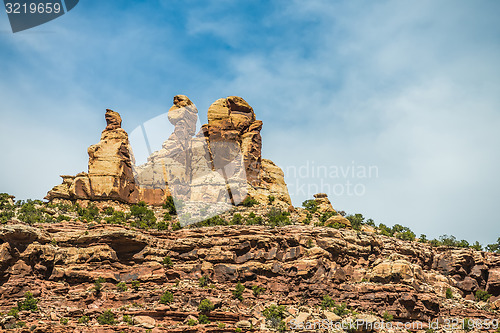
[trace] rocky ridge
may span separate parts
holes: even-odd
[[[272,303],[285,307],[283,322],[290,329],[292,320],[313,321],[329,318],[337,322],[358,318],[382,321],[390,317],[397,322],[425,322],[451,318],[498,319],[500,304],[500,255],[468,249],[433,247],[425,243],[404,241],[370,232],[300,224],[302,210],[298,208],[289,214],[290,225],[273,228],[267,225],[245,225],[259,216],[265,221],[274,208],[271,204],[251,207],[239,207],[220,216],[227,221],[240,221],[228,226],[192,227],[178,230],[142,230],[127,226],[81,221],[77,214],[62,211],[68,208],[53,206],[51,213],[72,216],[70,221],[26,225],[14,219],[0,228],[0,311],[6,313],[30,291],[38,301],[38,312],[20,311],[18,320],[3,316],[4,328],[21,320],[38,332],[138,332],[147,328],[157,332],[233,332],[240,326],[250,331],[266,331],[272,326],[263,314]],[[209,299],[215,308],[204,314],[211,323],[189,326],[200,319],[199,303],[205,299]],[[109,308],[116,319],[117,325],[99,325],[98,318]],[[476,290],[484,290],[492,295],[486,302],[474,300]],[[244,287],[240,301],[233,293],[239,281]],[[159,303],[164,292],[172,293],[172,301],[166,304]],[[330,309],[322,309],[327,296],[338,304]],[[155,208],[156,217],[165,214],[165,209]],[[103,278],[100,290],[96,292],[96,282]],[[338,310],[341,303],[346,303],[346,310]],[[87,317],[89,322],[80,322]]]

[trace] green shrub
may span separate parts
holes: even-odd
[[[171,196],[168,196],[162,208],[167,210],[169,214],[173,215],[177,215],[177,208],[181,209],[182,208],[184,204],[183,203],[180,199],[175,199]]]
[[[492,295],[483,290],[477,290],[475,293],[475,297],[477,301],[488,301],[488,300]]]
[[[282,324],[284,318],[285,320],[286,314],[286,307],[281,305],[279,306],[273,304],[263,310],[262,313],[266,319],[268,326],[272,327],[273,328],[279,328]]]
[[[164,221],[171,221],[172,219],[172,217],[170,213],[168,212],[166,212],[163,217]]]
[[[282,226],[291,224],[289,217],[290,213],[281,211],[281,210],[275,207],[272,207],[268,212],[266,215],[268,222],[271,227]]]
[[[20,321],[16,323],[16,327],[21,328],[22,328],[26,327],[26,323],[24,321]]]
[[[364,218],[362,214],[355,214],[353,215],[347,215],[346,218],[347,219],[351,222],[351,225],[354,230],[359,230],[361,229],[361,225],[364,224]]]
[[[103,212],[104,214],[109,216],[113,215],[115,211],[113,207],[106,207]]]
[[[198,307],[198,310],[201,312],[209,312],[213,310],[214,308],[214,306],[211,301],[207,299],[203,299],[200,303]]]
[[[60,318],[60,323],[63,325],[67,325],[69,321],[69,319],[67,318],[62,317],[64,318]]]
[[[241,204],[242,205],[245,207],[253,207],[253,206],[258,204],[258,201],[254,199],[250,196],[247,196],[243,201]]]
[[[419,238],[419,242],[421,243],[425,243],[428,242],[427,236],[425,234],[421,234]]]
[[[474,322],[468,318],[465,318],[463,321],[463,327],[464,331],[468,332],[474,329]]]
[[[189,319],[187,323],[189,326],[193,326],[197,325],[197,320],[196,320],[192,318],[190,319]]]
[[[15,215],[14,211],[12,210],[8,210],[6,209],[0,212],[0,223],[4,224],[11,220]]]
[[[0,209],[3,209],[12,207],[12,205],[10,201],[11,196],[9,194],[5,193],[0,193]]]
[[[126,221],[126,217],[124,213],[120,211],[114,211],[109,217],[106,217],[103,219],[107,222],[105,223],[114,224],[122,224]]]
[[[235,289],[232,292],[233,296],[237,299],[241,301],[243,300],[243,296],[242,295],[245,289],[245,288],[239,281],[236,285]]]
[[[125,282],[122,281],[120,282],[116,285],[118,290],[122,292],[124,292],[128,290],[128,288]]]
[[[324,295],[323,298],[321,305],[322,309],[329,309],[336,306],[336,302],[328,295]]]
[[[231,222],[232,225],[241,225],[243,221],[243,218],[241,214],[237,213],[233,215]]]
[[[131,226],[136,227],[142,229],[147,229],[151,228],[155,226],[157,220],[155,216],[153,211],[149,209],[144,201],[142,201],[137,204],[130,207],[130,216],[134,218],[134,222],[131,222]]]
[[[39,310],[37,305],[38,301],[35,297],[34,299],[32,292],[26,292],[24,296],[25,297],[24,301],[20,302],[18,302],[18,306],[17,307],[19,311],[24,311],[22,310],[31,311],[35,311]]]
[[[265,291],[265,288],[257,286],[258,285],[254,285],[253,287],[252,285],[252,289],[253,295],[257,297],[258,296],[263,292]]]
[[[171,256],[166,256],[163,260],[163,265],[167,268],[171,268],[173,267],[173,263],[170,257]]]
[[[97,317],[97,320],[100,325],[114,325],[115,323],[115,316],[111,310],[107,310]]]
[[[204,287],[208,285],[208,277],[204,276],[203,275],[200,279],[199,277],[198,283],[199,287]]]
[[[11,316],[16,318],[17,320],[19,317],[19,309],[17,307],[13,307],[15,308],[11,308],[7,313],[7,316]]]
[[[347,307],[347,305],[346,303],[342,303],[339,305],[335,306],[335,308],[331,311],[333,312],[339,316],[343,316],[349,314],[350,312]]]
[[[138,290],[140,286],[140,282],[137,280],[135,280],[131,282],[131,285],[133,289],[137,291]]]
[[[242,331],[242,329],[237,327],[236,329],[235,327],[235,332],[237,333],[241,333]]]
[[[245,222],[246,225],[263,225],[264,223],[263,219],[261,216],[257,216],[252,212],[251,212]]]
[[[164,230],[168,230],[168,226],[169,226],[165,221],[161,221],[156,224],[156,229],[160,231]]]
[[[202,314],[200,314],[198,318],[199,325],[200,324],[209,324],[210,322],[210,321],[206,315]]]
[[[224,329],[226,327],[225,323],[219,322],[218,321],[217,326],[219,329]]]
[[[387,322],[389,322],[393,320],[393,318],[394,320],[393,315],[389,314],[386,310],[383,314],[383,320]]]
[[[469,247],[471,248],[478,251],[482,251],[483,249],[482,245],[477,241],[475,241],[475,243]]]
[[[99,294],[102,290],[102,284],[106,282],[106,280],[104,278],[100,277],[94,282],[94,288],[95,292]]]
[[[124,316],[123,314],[122,321],[128,324],[129,325],[133,325],[134,323],[133,318],[130,316],[125,314]]]
[[[275,197],[271,195],[268,195],[268,204],[270,205],[274,203],[275,199]]]
[[[167,291],[160,297],[160,301],[158,301],[162,304],[169,304],[173,302],[173,294],[171,292]]]
[[[84,315],[78,319],[78,323],[81,324],[87,324],[90,320],[89,316],[85,315]]]
[[[82,207],[77,204],[76,205],[76,210],[78,214],[82,219],[82,220],[86,220],[88,222],[97,220],[99,215],[99,209],[93,204],[89,204],[86,209]]]
[[[453,299],[453,293],[451,289],[452,288],[447,288],[446,290],[445,297],[446,295],[446,299]]]
[[[202,221],[198,223],[196,223],[196,226],[201,227],[213,226],[228,225],[228,222],[220,216],[216,215],[216,216],[211,217]]]
[[[498,253],[500,253],[500,237],[499,237],[496,244],[489,244],[486,246],[486,250],[489,252]]]
[[[315,213],[318,209],[318,203],[313,199],[308,199],[310,200],[305,200],[302,204],[303,207],[307,210],[312,213]]]
[[[40,201],[28,199],[26,202],[22,201],[19,202],[20,208],[18,214],[18,218],[22,221],[28,224],[42,223],[46,221],[44,215],[43,211],[36,208],[36,205],[40,205],[41,203]]]
[[[336,213],[332,212],[326,212],[322,214],[319,218],[320,222],[325,222],[331,217],[336,215]]]
[[[182,229],[182,227],[180,223],[181,222],[176,221],[178,222],[173,223],[172,226],[172,231],[176,231]]]

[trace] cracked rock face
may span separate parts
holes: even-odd
[[[329,294],[339,305],[342,301],[359,313],[359,319],[370,314],[376,322],[386,312],[394,316],[395,321],[427,321],[442,317],[496,319],[498,315],[500,255],[467,249],[434,248],[427,244],[405,241],[378,235],[346,230],[298,225],[276,228],[261,226],[224,226],[164,231],[135,230],[125,226],[104,224],[94,226],[75,221],[53,224],[42,223],[36,226],[9,223],[0,232],[0,311],[5,313],[30,290],[38,300],[39,311],[22,313],[22,320],[51,332],[66,332],[71,331],[102,332],[103,326],[97,325],[96,318],[106,309],[111,309],[119,322],[124,315],[136,318],[138,325],[154,327],[161,332],[182,332],[188,330],[187,319],[199,317],[198,305],[202,299],[209,299],[216,308],[208,314],[209,320],[223,322],[227,325],[248,326],[247,320],[257,329],[265,327],[263,309],[273,303],[285,305],[290,317],[297,320],[328,318],[335,321],[346,320],[348,316],[320,310],[323,297]],[[467,301],[477,289],[487,289],[492,295],[488,302]],[[245,286],[240,303],[232,293],[238,280]],[[160,304],[160,297],[166,290],[173,294],[172,304]],[[99,294],[95,290],[94,281],[100,277],[106,279]],[[83,315],[89,316],[91,322],[87,327],[77,323]],[[128,330],[126,322],[113,327],[111,331]],[[202,275],[208,281],[206,288],[198,284]],[[69,318],[69,326],[60,325],[59,318]],[[259,295],[252,293],[253,285],[263,288]],[[208,325],[198,327],[211,332],[220,332]],[[445,298],[447,288],[453,291],[453,299]],[[163,258],[170,256],[171,266],[163,265]],[[126,291],[117,287],[119,281],[126,285]],[[134,288],[131,281],[139,281],[139,286]]]

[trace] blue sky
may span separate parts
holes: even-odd
[[[206,123],[206,109],[218,98],[234,95],[245,97],[263,123],[263,156],[271,159],[284,169],[294,204],[299,205],[324,184],[341,186],[327,192],[335,208],[352,213],[359,212],[379,223],[405,225],[432,238],[451,233],[460,238],[492,244],[500,234],[500,223],[496,208],[500,198],[499,155],[500,129],[500,2],[494,0],[468,1],[277,1],[153,1],[110,1],[82,0],[71,12],[49,23],[20,33],[12,34],[5,12],[0,12],[0,146],[3,158],[0,167],[0,192],[8,192],[19,198],[41,198],[54,185],[60,183],[59,174],[74,174],[87,169],[87,147],[97,142],[105,125],[104,114],[106,107],[121,112],[123,127],[130,132],[138,125],[168,110],[175,94],[187,94],[199,108],[202,123]],[[294,176],[293,171],[305,165],[311,170],[319,166],[331,169],[375,166],[378,172],[370,177],[311,177]],[[364,190],[362,195],[347,195],[347,182]],[[303,192],[301,184],[313,184]]]

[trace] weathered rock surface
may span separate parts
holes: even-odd
[[[295,225],[277,228],[261,226],[227,226],[184,229],[176,231],[143,231],[117,225],[92,225],[76,222],[42,224],[30,227],[22,224],[3,225],[0,235],[0,311],[6,313],[30,290],[38,300],[39,312],[20,312],[20,319],[44,332],[83,331],[87,332],[138,331],[145,328],[153,328],[159,332],[177,332],[188,331],[224,332],[214,322],[224,322],[231,331],[236,327],[264,328],[266,324],[261,311],[272,303],[285,305],[292,318],[304,320],[327,318],[333,321],[348,320],[345,316],[340,317],[329,311],[315,310],[327,294],[338,303],[345,302],[348,307],[362,313],[381,316],[386,312],[401,321],[425,321],[442,317],[486,319],[498,318],[498,272],[500,268],[500,255],[465,249],[433,248],[429,245],[350,230]],[[214,323],[193,328],[184,324],[189,316],[198,319],[198,303],[205,298],[210,299],[216,308],[206,316]],[[120,324],[113,327],[97,325],[96,317],[107,309],[111,309],[119,322],[127,314],[139,326],[135,327]],[[492,296],[488,303],[479,304],[465,299],[479,289],[488,289]],[[239,280],[245,285],[241,302],[233,297],[232,291]],[[167,290],[173,293],[174,302],[167,305],[159,304],[160,296]],[[100,277],[107,279],[99,293],[94,290],[94,281]],[[78,319],[85,315],[91,319],[88,325],[78,324]],[[168,255],[174,264],[169,268],[161,263]],[[252,293],[252,286],[264,287],[264,291],[257,295]],[[446,299],[445,294],[448,287],[454,291],[454,299]],[[129,290],[119,291],[117,282],[125,282]],[[208,287],[200,287],[197,280],[206,277]],[[5,328],[15,322],[6,316],[3,320]],[[60,318],[69,318],[68,326],[60,324]],[[133,287],[131,281],[139,281],[139,286]]]
[[[105,113],[107,125],[101,136],[101,142],[88,148],[89,160],[88,173],[83,172],[75,176],[62,176],[63,183],[54,187],[46,196],[47,200],[62,199],[115,200],[127,203],[134,203],[141,201],[154,205],[161,205],[170,194],[182,200],[210,203],[218,203],[239,204],[249,194],[261,202],[267,202],[269,196],[275,197],[276,202],[288,206],[291,202],[281,169],[272,162],[261,158],[262,139],[260,133],[263,121],[257,120],[253,109],[243,98],[234,96],[217,100],[208,109],[208,124],[203,125],[199,133],[195,134],[198,110],[187,96],[177,95],[168,113],[168,119],[175,127],[174,131],[163,144],[162,149],[151,154],[146,164],[135,167],[127,134],[121,127],[121,118],[119,114],[110,110]]]
[[[107,109],[105,117],[107,124],[106,128],[102,132],[101,139],[99,143],[88,148],[89,161],[88,166],[88,173],[81,172],[75,176],[61,176],[63,179],[63,184],[54,187],[47,195],[45,199],[52,200],[57,198],[64,199],[75,200],[79,199],[94,200],[116,200],[128,203],[134,203],[138,201],[138,194],[132,170],[132,164],[131,151],[127,133],[121,127],[121,117],[117,112]]]

